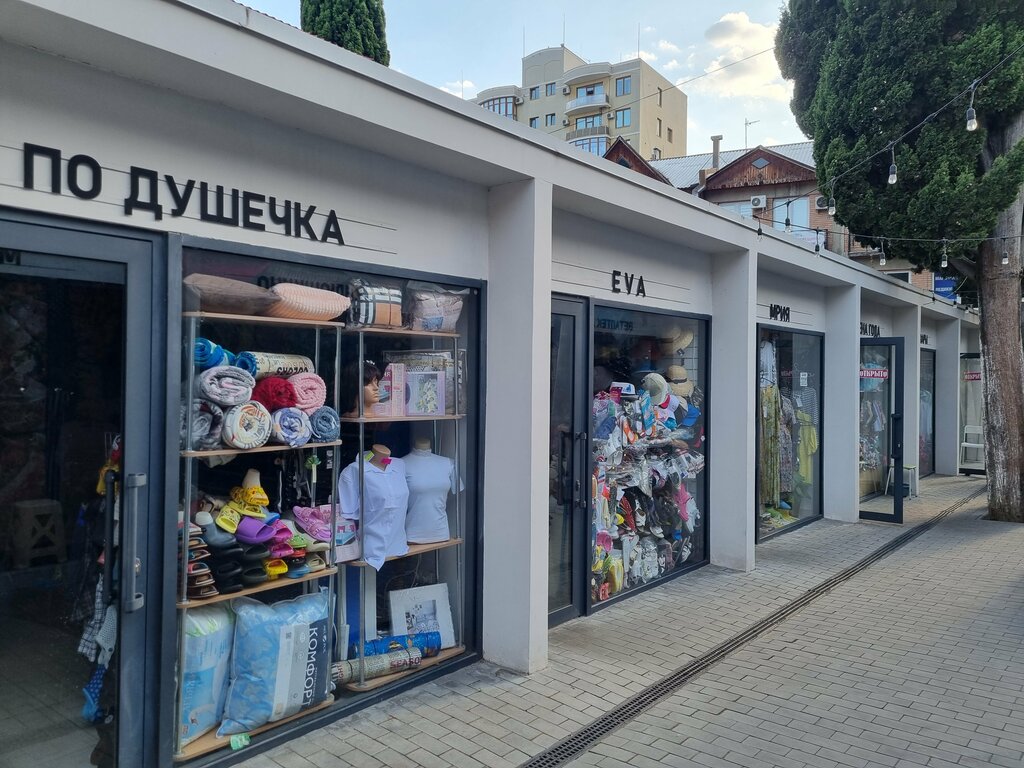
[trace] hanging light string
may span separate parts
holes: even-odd
[[[902,134],[849,168],[828,180],[824,185],[829,191],[828,207],[830,215],[835,215],[834,192],[837,182],[842,178],[887,152],[891,152],[891,162],[888,179],[888,184],[895,184],[897,180],[897,168],[895,158],[895,146],[933,120],[968,94],[970,99],[967,115],[967,131],[977,130],[977,121],[973,103],[976,90],[996,71],[1013,58],[1024,50],[1024,43],[1005,56],[981,76],[972,80],[970,84],[925,118]],[[770,210],[772,212],[779,208],[805,196],[801,195],[774,204]],[[816,188],[807,194],[823,193],[822,188]]]
[[[1017,236],[972,236],[957,238],[922,238],[900,237],[876,234],[868,234],[849,232],[850,237],[861,241],[868,240],[886,241],[890,243],[897,242],[935,244],[944,246],[962,243],[979,244],[983,242],[996,241],[1004,242],[1024,239],[1024,233]],[[821,228],[810,227],[791,223],[790,227],[794,230],[799,230],[809,232],[823,232]]]

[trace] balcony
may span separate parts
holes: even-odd
[[[610,128],[605,124],[600,126],[595,126],[582,128],[569,131],[566,136],[566,141],[571,141],[579,139],[597,136],[610,136]]]
[[[608,107],[610,104],[609,98],[607,94],[596,94],[594,95],[584,96],[568,101],[565,110],[566,115],[585,110]]]

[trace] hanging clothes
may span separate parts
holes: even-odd
[[[799,476],[802,483],[810,485],[813,481],[813,462],[812,458],[817,452],[819,448],[818,439],[818,431],[811,415],[803,410],[796,410],[796,417],[799,427],[799,445],[798,450]]]
[[[804,411],[810,418],[812,423],[816,428],[819,424],[820,413],[817,390],[808,386],[799,388],[795,395],[797,399],[795,404],[798,409]]]
[[[760,462],[761,484],[761,502],[763,506],[777,507],[780,499],[780,469],[779,465],[780,449],[781,407],[779,390],[777,386],[772,385],[760,388],[761,418]]]
[[[789,397],[780,395],[779,448],[779,489],[781,494],[792,493],[794,489],[794,439],[799,428],[795,410]]]

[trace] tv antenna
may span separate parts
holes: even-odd
[[[747,134],[747,130],[749,126],[760,122],[760,120],[755,120],[751,121],[745,118],[744,121],[744,149],[750,148],[749,146]]]

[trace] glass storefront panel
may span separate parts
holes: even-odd
[[[758,355],[759,379],[758,394],[759,496],[757,532],[760,538],[799,523],[822,515],[821,484],[822,346],[822,336],[761,328],[759,332]]]
[[[596,604],[621,593],[666,577],[684,566],[706,560],[706,542],[705,403],[707,322],[666,314],[598,306],[594,313],[592,431],[593,435],[591,603]]]
[[[919,447],[919,473],[922,478],[935,472],[935,364],[936,354],[934,350],[921,350],[920,373],[920,406]]]
[[[888,346],[861,346],[859,425],[859,494],[862,500],[883,492],[887,472],[890,465],[890,415],[893,411],[892,392],[892,348]]]
[[[979,353],[962,353],[960,361],[960,470],[968,472],[984,472],[985,466],[984,410],[982,372],[982,362]]]

